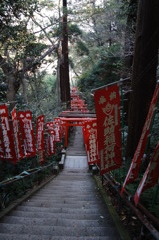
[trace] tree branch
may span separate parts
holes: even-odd
[[[40,63],[43,59],[54,51],[58,49],[58,44],[56,45],[54,45],[50,48],[42,55],[38,58],[36,59],[22,70],[19,72],[23,72],[21,71],[25,72],[30,70],[36,66],[36,65],[40,64]]]
[[[52,45],[54,45],[54,43],[50,37],[49,38],[48,34],[45,29],[46,29],[46,27],[44,28],[33,18],[35,17],[32,17],[32,21],[39,27],[40,27],[40,28],[45,34],[45,35]]]

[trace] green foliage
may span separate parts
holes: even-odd
[[[90,94],[91,90],[102,86],[119,80],[120,76],[121,63],[121,59],[119,57],[115,57],[114,54],[114,53],[117,49],[120,46],[112,46],[112,47],[108,49],[106,53],[101,53],[101,55],[99,58],[99,59],[96,64],[93,65],[92,69],[84,73],[82,77],[79,79],[78,84],[79,90],[87,94],[87,102],[90,102],[90,98],[89,100],[88,97]]]
[[[71,42],[72,38],[78,37],[78,36],[82,35],[82,31],[80,29],[77,24],[68,24],[68,37]],[[58,24],[60,25],[58,27],[54,27],[53,34],[54,37],[60,37],[62,34],[62,24]]]
[[[27,94],[27,98],[28,102],[26,103],[23,98],[23,94],[22,89],[20,91],[17,97],[18,102],[17,107],[19,109],[30,109],[33,113],[36,117],[37,116],[41,114],[44,114],[46,119],[53,119],[53,117],[57,116],[57,111],[56,107],[57,103],[57,98],[58,100],[56,89],[56,76],[52,75],[53,74],[48,74],[44,71],[38,73],[31,77],[27,80],[27,90],[28,88]]]
[[[68,24],[68,35],[70,39],[74,36],[78,36],[82,35],[82,31],[80,29],[77,24]]]
[[[58,27],[54,27],[53,31],[50,32],[50,36],[52,34],[53,37],[62,37],[62,24],[58,24],[60,25]]]
[[[26,46],[24,54],[26,55],[24,56],[31,56],[29,57],[33,56],[36,57],[41,55],[41,52],[47,48],[49,47],[46,45],[47,44],[32,42],[28,42],[30,43]]]
[[[26,30],[25,18],[29,16],[32,16],[37,7],[37,1],[35,0],[17,0],[13,1],[12,0],[8,0],[4,1],[1,1],[0,4],[0,22],[1,28],[0,41],[4,44],[6,40],[11,39],[17,40],[21,34],[22,32],[22,34],[27,31]]]
[[[46,166],[41,167],[37,163],[36,168],[32,169],[26,168],[26,164],[25,164],[21,162],[21,166],[23,166],[23,172],[18,173],[19,167],[19,162],[16,166],[12,166],[12,170],[10,167],[10,174],[16,173],[16,171],[18,175],[10,175],[7,180],[6,178],[6,174],[5,177],[6,181],[1,182],[0,187],[0,210],[5,208],[12,202],[18,198],[23,196],[28,190],[32,189],[35,185],[39,185],[45,178],[51,175],[52,175],[52,168],[55,163],[55,165],[57,164],[55,158],[53,158],[51,162],[51,164],[46,163]],[[4,167],[3,170],[3,174],[4,172],[6,173]],[[7,168],[10,165],[8,164],[7,164]],[[35,159],[32,159],[33,163]],[[27,160],[25,159],[27,163],[28,159]],[[8,168],[6,169],[8,172]]]
[[[89,55],[89,50],[85,43],[82,41],[77,41],[76,46],[76,50],[78,55],[81,56],[85,55]]]
[[[2,25],[3,27],[4,25],[6,26],[12,22],[16,19],[20,19],[22,13],[25,17],[26,16],[32,15],[36,8],[37,1],[35,0],[13,0],[15,1],[10,0],[0,1],[0,22]]]

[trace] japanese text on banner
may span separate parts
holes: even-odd
[[[34,133],[32,125],[32,115],[31,111],[19,111],[18,113],[18,117],[22,134],[23,142],[24,140],[24,148],[26,157],[33,156],[37,155],[36,154],[36,151],[34,137]]]
[[[17,115],[16,110],[16,108],[14,108],[11,113],[13,126],[14,137],[15,141],[15,146],[17,158],[19,160],[23,158],[24,157],[24,153],[22,147],[22,143],[21,141],[19,128]]]
[[[54,126],[54,122],[47,122],[46,125],[48,133],[47,138],[47,152],[48,156],[50,156],[54,154],[55,154],[55,135]]]
[[[96,120],[91,120],[93,121],[89,120],[91,121],[87,121],[84,126],[84,130],[83,130],[85,142],[86,150],[88,158],[88,164],[98,163],[99,160],[98,155],[97,137],[97,125]]]
[[[3,139],[3,144],[5,153],[4,154],[5,158],[12,161],[14,163],[16,163],[17,160],[14,146],[14,142],[13,133],[10,122],[9,121],[9,116],[8,109],[6,105],[0,105],[0,111],[1,123]]]
[[[38,116],[36,124],[36,141],[38,154],[39,160],[40,163],[43,164],[45,160],[44,153],[44,115],[39,115],[41,116]]]
[[[94,97],[95,99],[95,103],[97,119],[97,134],[98,138],[99,154],[100,162],[101,174],[105,174],[104,173],[120,167],[121,165],[121,137],[120,114],[120,98],[119,89],[118,85],[113,85],[105,89],[97,90]]]
[[[36,131],[36,135],[37,149],[40,150],[44,150],[44,115],[40,115],[37,119],[37,123],[36,127],[37,127]]]

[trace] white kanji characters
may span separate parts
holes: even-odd
[[[103,96],[101,96],[99,100],[99,104],[102,104],[106,102],[106,98]]]
[[[114,99],[116,99],[117,95],[116,97],[116,92],[114,91],[112,92],[111,92],[109,97],[111,101]]]
[[[114,116],[112,115],[110,115],[106,117],[105,118],[103,125],[103,126],[108,127],[109,126],[113,126],[114,124]]]

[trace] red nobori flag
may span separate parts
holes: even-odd
[[[54,122],[47,122],[46,125],[48,131],[47,142],[47,150],[48,156],[52,156],[50,155],[55,154],[55,135],[54,126]]]
[[[13,126],[14,137],[15,141],[16,155],[18,160],[21,160],[24,156],[23,150],[22,148],[22,144],[21,142],[19,129],[17,116],[16,109],[17,108],[14,108],[11,113]]]
[[[26,157],[34,156],[36,155],[36,151],[34,137],[34,132],[32,124],[32,112],[30,111],[20,111],[18,112],[18,116],[21,132],[22,132],[22,136],[24,144],[24,149]]]
[[[10,122],[9,121],[9,116],[8,109],[6,105],[0,105],[0,109],[1,125],[2,127],[3,143],[5,153],[4,155],[5,159],[11,160],[14,164],[18,161],[17,160],[14,146],[14,142],[13,133]]]
[[[46,125],[47,131],[49,132],[53,130],[54,130],[54,122],[47,122]]]
[[[42,164],[43,164],[45,160],[44,155],[44,115],[39,115],[41,116],[38,116],[36,124],[36,137],[37,149],[39,158],[39,162]]]
[[[105,174],[104,173],[120,167],[121,165],[122,160],[121,151],[121,136],[120,113],[120,98],[119,89],[118,85],[112,85],[112,86],[99,90],[96,91],[94,96],[95,100],[96,113],[97,117],[97,134],[98,146],[100,162],[100,168],[101,174]]]
[[[155,150],[151,160],[148,166],[140,183],[134,196],[134,200],[136,205],[137,205],[141,194],[143,191],[155,185],[157,182],[159,178],[159,147],[159,143],[158,143]]]
[[[99,157],[98,159],[98,154],[97,137],[97,124],[96,120],[90,120],[92,121],[88,121],[85,123],[84,130],[84,135],[85,143],[88,159],[88,164],[98,163]]]
[[[38,152],[40,150],[44,150],[44,115],[40,115],[37,119],[36,128],[36,136],[37,148]]]
[[[48,156],[50,156],[54,154],[55,154],[55,134],[54,130],[53,130],[49,132],[47,140],[47,150]]]
[[[61,122],[60,118],[55,118],[54,120],[54,124],[55,136],[55,140],[56,142],[60,142],[61,140]]]
[[[159,83],[157,83],[156,88],[154,92],[152,100],[150,105],[148,114],[144,125],[140,139],[131,164],[125,180],[122,188],[121,193],[122,194],[125,188],[126,184],[133,182],[138,176],[143,155],[146,147],[148,136],[150,132],[150,128],[152,121],[155,109],[156,109],[156,104],[158,99],[159,93]]]
[[[59,124],[55,124],[54,126],[55,136],[55,140],[56,142],[60,142],[61,140],[60,127],[60,125]]]

